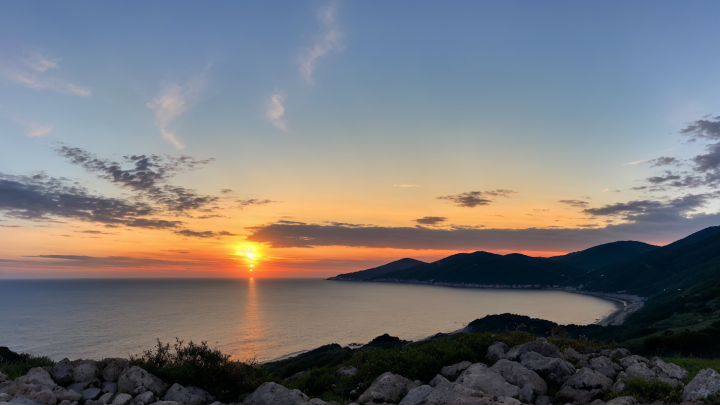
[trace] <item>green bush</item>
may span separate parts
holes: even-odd
[[[661,401],[667,403],[679,403],[683,402],[682,397],[683,391],[681,387],[673,388],[670,384],[659,381],[647,381],[641,376],[625,381],[625,389],[618,394],[611,395],[611,397],[632,396],[642,403],[651,403],[657,401]],[[605,398],[607,400],[612,398]]]
[[[170,384],[193,385],[206,390],[220,401],[227,403],[237,402],[238,397],[241,393],[254,391],[258,386],[267,381],[277,380],[265,370],[257,367],[255,361],[243,362],[230,361],[230,356],[222,353],[218,350],[208,348],[207,342],[203,341],[198,345],[191,341],[186,345],[177,338],[172,351],[169,344],[163,344],[159,339],[156,347],[145,351],[139,356],[131,356],[130,364],[144,369]]]
[[[29,356],[24,360],[9,362],[4,362],[0,361],[0,372],[8,376],[12,380],[26,374],[31,369],[37,367],[52,366],[56,363],[48,357],[42,356]]]

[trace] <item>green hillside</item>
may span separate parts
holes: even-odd
[[[658,246],[636,241],[618,241],[592,247],[582,251],[575,252],[560,256],[550,257],[549,259],[573,266],[589,272],[635,257],[642,253],[656,249]]]
[[[369,269],[350,273],[341,274],[336,277],[345,277],[367,279],[379,277],[387,273],[408,268],[414,266],[427,264],[424,262],[410,258],[404,258],[384,265]]]

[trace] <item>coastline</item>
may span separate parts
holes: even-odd
[[[643,307],[646,298],[633,295],[618,293],[610,293],[587,291],[574,287],[547,286],[543,287],[540,285],[485,285],[464,283],[431,282],[433,281],[422,282],[418,280],[385,279],[369,280],[357,278],[343,277],[331,277],[325,280],[334,281],[371,282],[400,283],[407,284],[419,284],[443,287],[460,288],[499,289],[528,289],[539,290],[562,291],[576,294],[593,296],[605,299],[613,302],[617,307],[617,309],[603,318],[593,323],[601,326],[620,325],[624,322],[627,317]]]

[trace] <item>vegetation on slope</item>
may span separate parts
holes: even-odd
[[[49,358],[44,356],[34,356],[24,353],[16,353],[4,346],[0,348],[0,372],[6,375],[12,380],[27,373],[32,368],[36,367],[51,366],[56,363]]]
[[[583,270],[589,272],[623,261],[630,259],[642,253],[656,249],[658,246],[636,241],[618,241],[592,247],[581,251],[575,252],[560,256],[549,257],[549,259],[573,266]]]

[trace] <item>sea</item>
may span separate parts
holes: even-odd
[[[440,332],[452,332],[462,328],[472,321],[490,314],[512,313],[550,320],[562,324],[591,324],[617,310],[617,303],[600,298],[552,290],[518,290],[454,288],[412,284],[332,281],[320,279],[252,279],[82,279],[60,280],[0,280],[0,345],[15,351],[47,356],[53,359],[97,359],[137,355],[161,342],[166,343],[206,341],[209,346],[231,355],[234,360],[265,362],[335,342],[343,346],[355,343],[363,344],[384,333],[406,340],[418,341]]]

